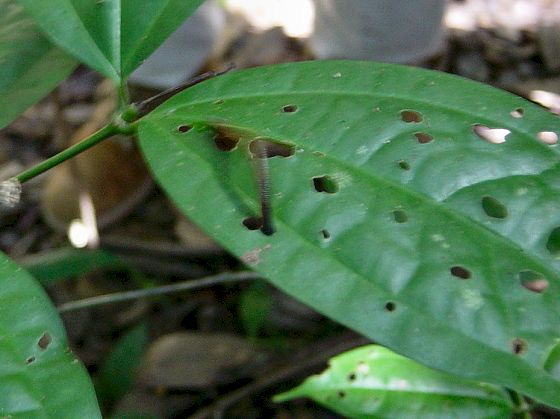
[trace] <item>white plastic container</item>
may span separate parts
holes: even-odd
[[[314,0],[315,8],[315,29],[311,39],[312,50],[319,59],[339,58],[407,63],[413,63],[429,57],[437,52],[443,45],[442,19],[445,7],[445,0]]]
[[[200,8],[191,16],[131,75],[130,80],[134,83],[155,88],[165,89],[182,83],[199,70],[206,60],[223,26],[225,18],[223,11],[214,0],[209,0],[202,4]]]

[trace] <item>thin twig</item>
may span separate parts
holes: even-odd
[[[531,409],[530,405],[528,404],[523,395],[513,390],[507,390],[510,396],[515,407],[515,418],[522,419],[531,419],[530,409]]]
[[[61,313],[107,304],[157,296],[189,290],[193,290],[233,282],[238,282],[254,280],[262,277],[258,273],[247,271],[233,273],[224,273],[212,276],[152,288],[121,292],[102,295],[70,302],[64,303],[57,307],[58,311]]]

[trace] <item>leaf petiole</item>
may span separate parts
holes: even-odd
[[[24,171],[14,178],[21,183],[28,181],[54,167],[83,152],[104,140],[118,134],[132,135],[136,129],[136,124],[127,124],[122,127],[114,123],[110,123],[90,136],[70,147],[32,167]]]

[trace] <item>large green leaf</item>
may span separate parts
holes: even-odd
[[[119,84],[171,34],[204,0],[50,0],[46,2],[42,0],[16,0],[23,5],[54,42],[91,67],[110,78]]]
[[[0,65],[0,128],[4,127],[27,108],[42,97],[69,75],[77,63],[74,59],[50,43],[41,33],[33,21],[15,0],[0,0]]]
[[[63,327],[55,309],[40,285],[24,271],[18,267],[5,256],[0,253],[0,417],[19,418],[101,418],[93,386],[84,368],[70,352]]]
[[[296,398],[309,397],[347,417],[364,419],[383,418],[402,419],[415,418],[445,419],[458,418],[508,418],[513,412],[514,407],[506,391],[499,387],[468,381],[430,369],[377,345],[369,345],[340,354],[329,361],[329,368],[319,375],[310,377],[297,387],[275,397],[275,401],[286,401]]]
[[[448,74],[389,64],[335,61],[288,64],[236,72],[199,84],[176,96],[139,122],[140,145],[156,177],[182,211],[231,251],[280,288],[336,320],[421,363],[460,376],[509,387],[560,408],[560,382],[543,368],[549,353],[560,337],[559,227],[560,223],[560,170],[557,146],[543,143],[538,137],[551,141],[560,128],[559,118],[516,96]],[[246,140],[258,136],[295,146],[294,156],[269,158],[274,216],[277,232],[270,237],[244,227],[243,218],[260,214]],[[477,124],[512,131],[501,144],[488,142]],[[240,144],[230,152],[217,149],[215,139],[223,149],[239,136]]]

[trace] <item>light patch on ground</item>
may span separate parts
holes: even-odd
[[[282,27],[286,35],[293,37],[309,37],[313,31],[314,17],[314,7],[311,0],[227,0],[226,7],[233,12],[238,13],[244,16],[252,26],[259,30],[265,30],[274,27]]]

